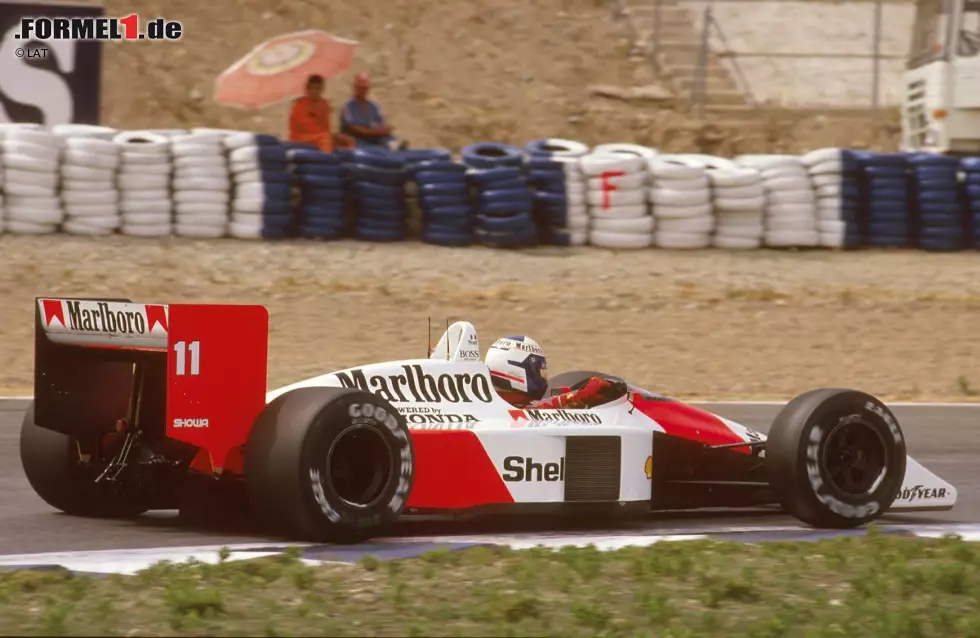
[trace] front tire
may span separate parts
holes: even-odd
[[[771,487],[785,509],[803,522],[822,528],[854,528],[876,519],[890,507],[900,491],[905,476],[907,457],[905,438],[894,415],[881,401],[863,392],[841,389],[821,389],[802,394],[788,403],[777,416],[768,434],[765,461]]]
[[[315,387],[297,389],[281,395],[267,405],[255,422],[245,449],[244,466],[246,489],[252,506],[263,520],[294,538],[315,542],[357,542],[377,534],[399,517],[407,502],[414,480],[414,451],[405,419],[390,404],[374,394],[350,388]]]
[[[96,458],[84,463],[77,441],[68,435],[38,426],[35,422],[33,400],[24,416],[20,437],[20,454],[23,468],[28,481],[36,493],[49,505],[69,515],[105,518],[135,517],[148,509],[145,499],[135,494],[126,494],[120,486],[93,482],[103,467]]]

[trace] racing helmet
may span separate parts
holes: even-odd
[[[522,401],[527,402],[539,400],[545,395],[548,384],[546,355],[538,343],[529,337],[523,336],[508,336],[497,340],[488,350],[485,361],[489,369],[494,386],[504,399],[513,402]]]

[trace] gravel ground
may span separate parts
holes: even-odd
[[[818,386],[852,386],[892,399],[919,400],[973,400],[980,391],[980,367],[976,355],[976,317],[980,316],[980,291],[976,254],[793,252],[612,252],[591,248],[511,252],[482,249],[452,250],[410,243],[376,246],[360,243],[259,243],[239,241],[146,240],[3,236],[0,243],[0,347],[6,364],[0,372],[0,391],[6,394],[30,392],[32,380],[32,298],[42,295],[127,296],[137,301],[262,303],[271,312],[270,387],[325,371],[372,361],[420,356],[425,353],[427,316],[439,327],[446,320],[466,319],[476,324],[484,351],[495,337],[508,333],[532,334],[549,352],[552,373],[585,367],[619,374],[682,398],[782,398]]]

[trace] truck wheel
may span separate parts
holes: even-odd
[[[765,461],[771,487],[785,509],[800,520],[816,527],[831,528],[854,528],[876,519],[890,507],[900,491],[905,475],[907,458],[905,438],[894,415],[881,401],[863,392],[840,389],[821,389],[805,393],[791,400],[777,416],[768,434]]]
[[[128,495],[116,485],[94,483],[95,479],[105,467],[105,463],[90,455],[86,462],[81,455],[78,441],[68,435],[38,426],[34,418],[34,403],[32,402],[25,414],[20,435],[20,453],[23,469],[32,488],[49,505],[70,515],[93,517],[133,517],[148,510],[144,500],[135,495]]]
[[[376,535],[399,517],[407,502],[414,478],[414,450],[404,417],[379,396],[356,389],[315,387],[297,389],[281,395],[268,404],[256,420],[245,448],[244,465],[246,489],[253,508],[263,520],[292,537],[313,542],[356,542]]]

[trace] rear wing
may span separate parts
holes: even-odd
[[[147,436],[163,436],[198,447],[210,456],[210,469],[223,470],[230,451],[244,445],[254,419],[264,407],[267,387],[268,311],[260,305],[145,304],[123,299],[37,298],[35,306],[35,420],[37,425],[72,435],[112,431],[118,419],[127,419]]]

